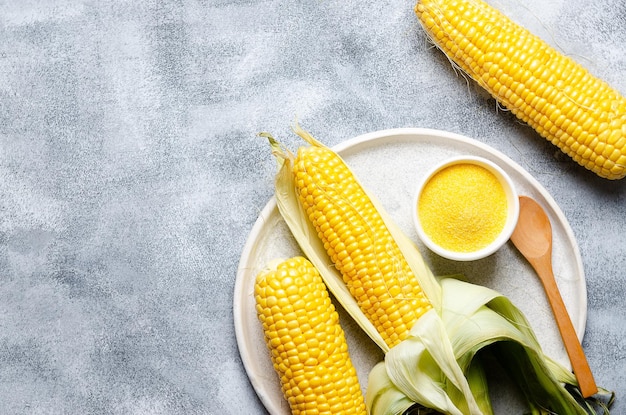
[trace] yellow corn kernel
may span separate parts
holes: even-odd
[[[326,287],[316,268],[304,257],[294,257],[280,263],[273,269],[259,272],[255,284],[256,311],[263,328],[266,342],[274,368],[279,375],[282,391],[294,415],[303,414],[333,415],[339,412],[333,411],[333,405],[339,405],[343,414],[367,414],[356,372],[350,358],[344,332],[339,324],[339,316],[332,303]]]
[[[621,140],[626,134],[626,98],[603,81],[593,76],[574,60],[562,54],[481,0],[418,0],[415,11],[424,29],[433,42],[451,59],[504,106],[584,167],[607,179],[620,179],[626,176],[626,140]],[[590,140],[589,136],[598,137],[598,141]]]
[[[393,347],[408,336],[409,331],[415,322],[432,307],[422,290],[417,280],[379,213],[348,167],[336,153],[325,147],[309,146],[299,148],[293,167],[297,194],[306,214],[314,226],[328,254],[360,308],[376,328],[389,347]]]

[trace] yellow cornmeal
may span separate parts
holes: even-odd
[[[482,166],[468,163],[463,163],[447,167],[435,174],[425,186],[418,202],[418,210],[419,218],[425,233],[437,244],[446,249],[456,252],[471,252],[486,247],[498,236],[505,224],[507,213],[507,201],[504,189],[494,174]]]

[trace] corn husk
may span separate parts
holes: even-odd
[[[574,374],[559,363],[544,354],[530,325],[521,311],[504,296],[491,289],[462,281],[455,278],[443,278],[441,282],[443,298],[442,317],[447,333],[455,348],[454,352],[460,365],[468,376],[469,383],[476,386],[485,381],[483,371],[476,363],[476,354],[483,349],[491,351],[520,388],[528,403],[531,414],[609,414],[609,408],[614,395],[602,388],[600,395],[604,395],[608,404],[598,397],[584,400],[576,388],[577,383]],[[370,403],[383,399],[389,402],[389,408],[395,405],[394,397],[401,397],[400,389],[390,376],[386,378],[381,376],[382,370],[378,369],[370,376],[366,400]],[[413,339],[408,339],[386,354],[384,365],[408,365],[410,352],[408,348]],[[419,387],[420,375],[417,371],[407,371],[415,388]],[[374,410],[371,414],[377,415],[394,413]],[[477,401],[481,403],[488,398],[476,395]]]

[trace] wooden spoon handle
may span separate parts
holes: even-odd
[[[575,375],[578,381],[581,394],[586,398],[591,396],[598,392],[598,389],[584,352],[562,298],[552,271],[551,263],[546,264],[545,261],[533,264],[542,282],[555,318]]]

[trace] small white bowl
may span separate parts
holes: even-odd
[[[428,248],[437,254],[445,258],[458,261],[471,261],[484,258],[492,254],[505,244],[510,238],[517,223],[519,212],[519,201],[517,192],[511,179],[502,169],[494,163],[484,158],[472,156],[460,156],[449,159],[437,165],[428,172],[425,177],[419,184],[413,202],[413,213],[414,223],[419,237]],[[425,186],[437,173],[446,168],[457,164],[474,164],[485,168],[489,171],[494,174],[504,189],[507,201],[507,207],[508,211],[504,227],[491,243],[477,250],[470,252],[465,252],[454,251],[444,248],[437,244],[427,235],[422,226],[418,209],[420,197]]]

